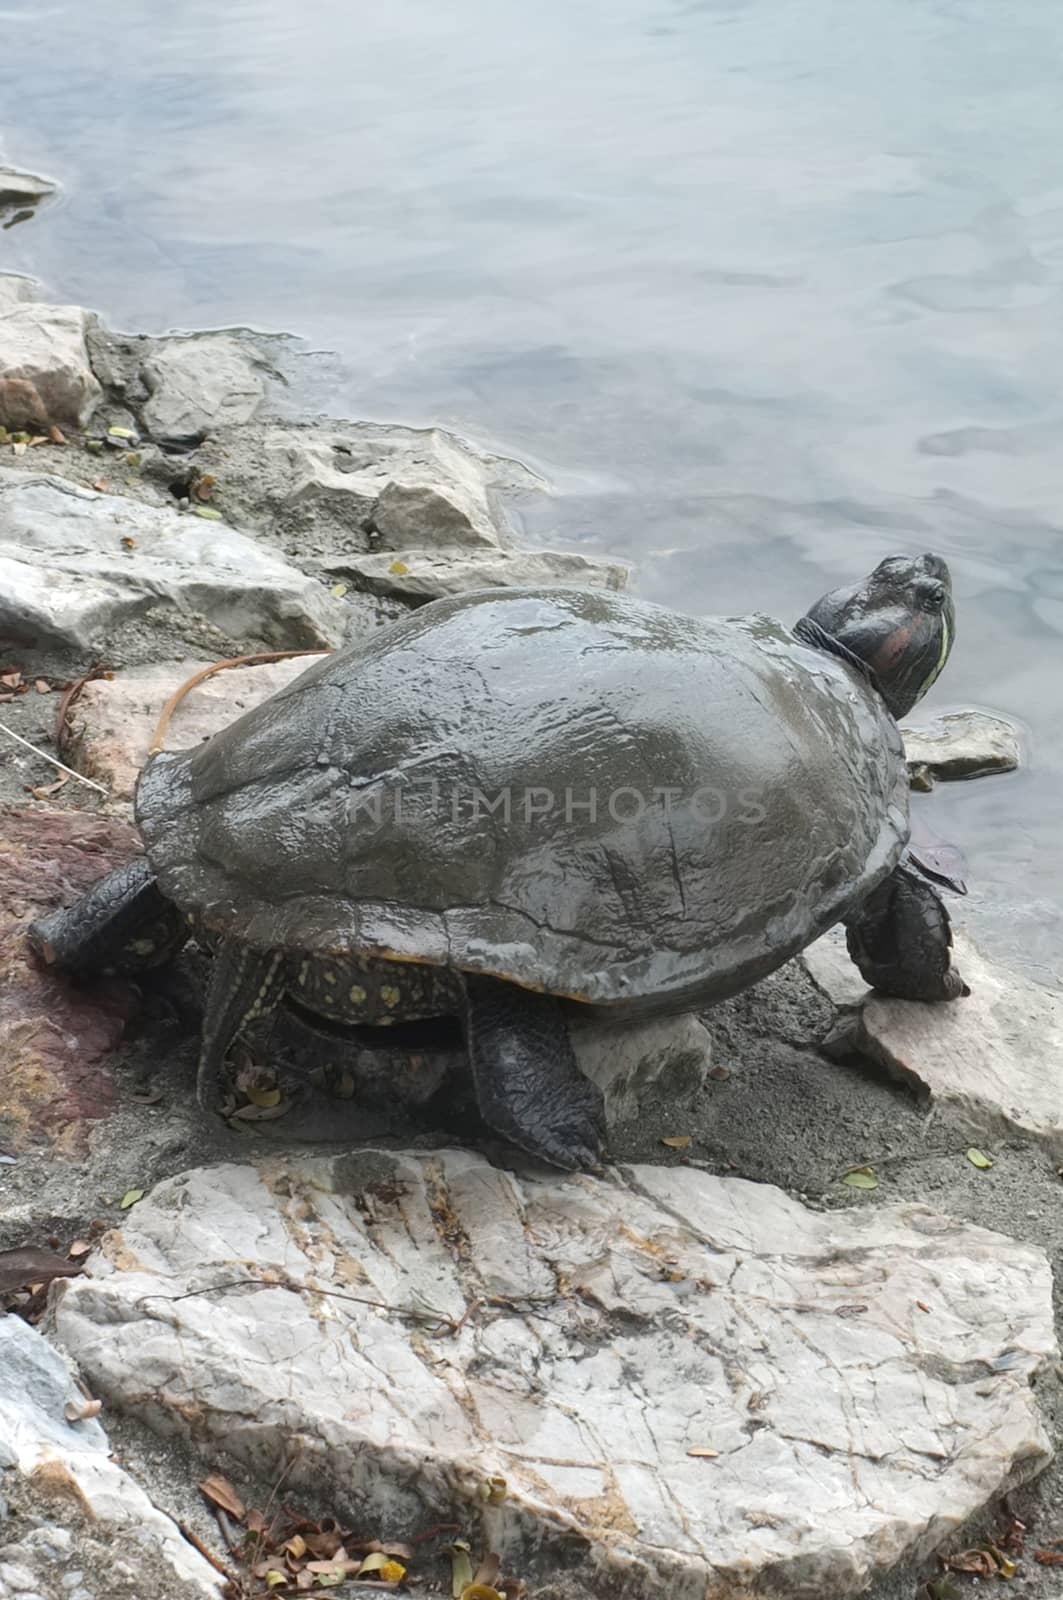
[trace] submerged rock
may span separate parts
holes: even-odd
[[[4,218],[5,214],[33,208],[56,193],[57,186],[51,180],[12,167],[0,165],[0,219]]]
[[[156,1586],[203,1600],[217,1600],[222,1580],[209,1563],[183,1538],[176,1524],[154,1506],[144,1491],[112,1460],[107,1436],[96,1417],[67,1421],[67,1407],[80,1414],[87,1404],[62,1358],[37,1332],[17,1316],[0,1316],[0,1485],[11,1471],[25,1483],[38,1510],[50,1510],[59,1522],[42,1538],[32,1534],[17,1547],[0,1550],[0,1594],[40,1592],[51,1593],[57,1563],[73,1541],[61,1523],[72,1518],[85,1518],[111,1541],[114,1561],[143,1567],[148,1592],[157,1592]],[[63,1593],[77,1586],[64,1580]]]
[[[383,1538],[439,1521],[457,1521],[474,1546],[497,1550],[506,1569],[580,1600],[692,1600],[723,1593],[844,1600],[903,1557],[926,1554],[992,1497],[1043,1468],[1050,1453],[1030,1382],[1055,1355],[1049,1263],[1041,1251],[911,1204],[816,1216],[772,1187],[682,1169],[629,1168],[611,1179],[515,1176],[461,1151],[426,1155],[360,1150],[339,1158],[293,1158],[193,1171],[160,1185],[105,1241],[83,1276],[55,1287],[55,1335],[103,1398],[161,1431],[193,1436],[264,1482],[292,1461],[291,1438],[302,1442],[287,1489],[312,1491]]]
[[[933,780],[951,780],[971,778],[1016,769],[1020,763],[1021,741],[1019,730],[1003,718],[972,710],[945,714],[922,726],[905,725],[901,727],[909,767],[922,789],[932,787]]]
[[[63,479],[0,469],[0,638],[17,643],[89,652],[133,621],[166,619],[180,627],[190,615],[199,615],[231,640],[260,640],[280,648],[339,644],[347,624],[345,608],[318,583],[233,528],[124,498],[79,488]]]
[[[808,948],[801,957],[813,978],[839,1009],[850,1012],[845,1033],[846,1044],[929,1096],[958,1130],[973,1136],[992,1137],[1019,1131],[1044,1143],[1056,1159],[1063,1158],[1063,996],[987,960],[971,940],[958,932],[954,937],[956,965],[969,986],[971,995],[946,1004],[930,1004],[889,998],[868,990],[846,954],[844,936],[834,931]]]
[[[12,287],[0,302],[0,425],[15,429],[52,424],[76,428],[86,425],[103,393],[90,367],[85,338],[90,316],[79,307],[43,304],[19,297]]]
[[[142,364],[141,375],[149,397],[138,409],[141,423],[153,438],[172,438],[211,433],[219,428],[247,422],[257,414],[267,390],[265,359],[248,344],[229,333],[214,333],[152,342],[151,351]]]

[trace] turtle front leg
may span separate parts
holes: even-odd
[[[932,886],[912,867],[902,864],[878,887],[846,921],[848,952],[867,982],[882,993],[906,999],[925,1001],[950,1001],[971,992],[952,963],[952,938],[949,912]]]
[[[176,906],[162,895],[149,862],[143,856],[105,876],[73,905],[31,923],[27,934],[30,945],[47,964],[67,973],[133,974],[161,965],[177,954],[189,937],[189,927]]]
[[[203,1109],[210,1109],[216,1089],[223,1078],[227,1053],[237,1034],[246,1026],[271,1014],[281,1000],[286,984],[286,963],[282,953],[259,950],[231,939],[221,939],[214,950],[202,1029],[196,1088],[197,1100]]]
[[[513,1144],[551,1164],[569,1170],[594,1168],[599,1164],[604,1125],[604,1106],[600,1090],[583,1075],[576,1061],[561,1008],[555,999],[494,979],[465,976],[462,1019],[478,1105],[485,1122]]]

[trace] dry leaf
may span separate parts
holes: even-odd
[[[848,1186],[859,1189],[870,1190],[877,1188],[879,1181],[877,1176],[872,1168],[868,1166],[860,1166],[849,1169],[842,1177],[841,1181]]]
[[[136,548],[136,541],[130,536],[123,536],[120,541],[124,550],[131,551]]]
[[[473,1572],[467,1546],[455,1542],[451,1547],[452,1571],[452,1592],[453,1600],[460,1600],[464,1592],[473,1582]]]
[[[109,480],[98,479],[92,482],[91,486],[96,492],[104,493],[108,491],[109,487]]]
[[[41,695],[50,693],[53,687],[45,680],[39,678],[35,680],[34,685],[36,692]]]
[[[246,1507],[229,1481],[220,1475],[211,1475],[199,1483],[200,1492],[215,1506],[219,1507],[236,1520],[243,1521],[246,1515]]]
[[[128,1209],[143,1198],[144,1192],[142,1189],[132,1189],[127,1191],[120,1202],[120,1209]]]
[[[53,424],[49,429],[48,437],[52,444],[61,446],[67,443],[66,437],[59,428],[59,427]]]
[[[1043,1566],[1056,1567],[1063,1567],[1063,1551],[1044,1549],[1034,1550],[1033,1557],[1034,1561]]]
[[[992,1168],[994,1164],[993,1158],[987,1157],[982,1151],[972,1147],[966,1151],[966,1158],[972,1165],[980,1170],[987,1170]]]
[[[89,1252],[92,1247],[91,1243],[84,1241],[75,1241],[70,1247],[68,1253],[69,1258],[73,1260],[78,1260]]]
[[[718,1458],[720,1452],[709,1447],[691,1447],[686,1453],[688,1457],[708,1459],[713,1459]]]
[[[262,1089],[256,1088],[248,1088],[245,1092],[248,1100],[257,1107],[268,1109],[279,1105],[281,1098],[281,1092],[279,1088]]]
[[[296,1534],[284,1544],[284,1551],[294,1560],[300,1560],[306,1556],[308,1548],[306,1542],[301,1535]]]
[[[727,1081],[731,1075],[731,1069],[722,1065],[717,1065],[710,1068],[708,1074],[710,1079],[720,1082]]]
[[[408,575],[409,568],[402,562],[397,560],[390,564],[389,570],[392,574],[399,575]]]
[[[660,1143],[665,1146],[674,1149],[687,1149],[693,1144],[692,1136],[686,1135],[681,1136],[670,1136],[661,1138]]]
[[[918,1309],[925,1313],[929,1313],[931,1307],[921,1300],[916,1302]]]
[[[88,1420],[97,1416],[102,1409],[102,1400],[94,1399],[80,1402],[74,1401],[68,1401],[64,1408],[64,1415],[67,1421],[71,1423]]]
[[[0,681],[6,688],[15,689],[21,687],[22,683],[22,674],[18,670],[0,675]]]
[[[50,1251],[30,1246],[0,1251],[0,1296],[23,1290],[36,1283],[47,1283],[56,1278],[75,1276],[81,1271],[79,1266]]]

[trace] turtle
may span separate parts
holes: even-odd
[[[529,1154],[568,1170],[598,1166],[604,1133],[601,1091],[580,1072],[567,1030],[574,1014],[615,1018],[702,1010],[763,979],[836,923],[846,924],[849,953],[869,983],[889,995],[948,1002],[967,991],[953,963],[948,910],[909,852],[909,782],[898,723],[944,668],[956,628],[949,570],[939,555],[889,556],[864,580],[824,595],[791,629],[764,615],[699,618],[617,592],[571,587],[495,588],[439,599],[331,655],[195,749],[155,754],[139,777],[134,810],[146,852],[29,930],[37,954],[65,972],[136,972],[170,959],[191,934],[212,952],[196,1081],[201,1104],[214,1103],[235,1035],[284,1001],[340,1027],[458,1018],[480,1113],[490,1128]]]

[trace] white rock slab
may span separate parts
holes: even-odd
[[[284,499],[295,507],[323,506],[353,528],[370,520],[384,549],[498,547],[505,534],[505,519],[496,501],[496,490],[519,478],[524,485],[536,481],[524,468],[477,452],[457,438],[439,429],[420,430],[367,424],[344,428],[343,434],[307,433],[300,435],[278,428],[266,444],[283,465]]]
[[[621,591],[626,585],[629,573],[625,566],[566,552],[499,550],[476,550],[437,548],[354,554],[324,564],[326,570],[353,579],[374,593],[412,599],[430,599],[497,587],[552,585],[589,586]]]
[[[974,710],[965,710],[944,714],[921,726],[905,725],[901,727],[909,768],[926,769],[931,778],[944,781],[969,778],[1014,770],[1020,765],[1022,742],[1019,730],[1005,719]]]
[[[954,932],[955,964],[972,991],[969,996],[942,1005],[893,999],[870,991],[845,953],[844,936],[834,931],[805,950],[802,958],[815,981],[840,1010],[855,1010],[850,1045],[902,1080],[928,1094],[960,1132],[983,1137],[1019,1132],[1041,1140],[1055,1156],[1063,1158],[1063,996],[988,960],[968,936]]]
[[[345,608],[318,582],[224,524],[77,487],[61,478],[0,469],[0,634],[31,643],[90,650],[126,622],[161,613],[202,615],[232,638],[260,640],[281,648],[339,644],[345,628]]]
[[[900,1559],[925,1555],[997,1493],[1041,1470],[1051,1454],[1030,1381],[1055,1355],[1049,1265],[1042,1251],[911,1204],[815,1215],[774,1188],[685,1169],[631,1168],[611,1179],[514,1176],[465,1151],[427,1155],[361,1150],[339,1158],[281,1158],[190,1172],[161,1185],[104,1242],[87,1276],[55,1286],[55,1333],[103,1396],[164,1432],[189,1434],[265,1481],[301,1442],[290,1485],[390,1537],[437,1520],[457,1520],[475,1547],[497,1548],[507,1569],[588,1600],[699,1600],[732,1595],[844,1600]],[[502,1505],[485,1505],[487,1480],[499,1474],[509,1487]]]
[[[104,783],[115,800],[132,800],[138,773],[147,759],[161,711],[178,687],[212,663],[191,657],[185,660],[124,669],[110,679],[102,679],[86,684],[70,712],[72,760],[79,771]],[[318,654],[285,661],[232,669],[215,674],[190,691],[175,710],[162,742],[163,749],[182,750],[200,743],[285,686],[324,656]]]
[[[95,1418],[70,1424],[65,1417],[66,1404],[86,1404],[60,1354],[37,1331],[13,1315],[0,1318],[0,1469],[15,1469],[45,1503],[62,1502],[112,1533],[116,1540],[133,1536],[140,1547],[147,1546],[163,1573],[169,1573],[178,1593],[217,1600],[221,1578],[182,1536],[174,1523],[153,1505],[146,1494],[110,1457],[110,1446],[102,1425]]]
[[[6,381],[13,379],[33,385],[49,422],[75,428],[83,427],[88,421],[102,394],[89,362],[85,339],[89,317],[81,307],[42,304],[5,297],[0,303],[0,378]],[[9,418],[12,426],[21,426],[23,419],[20,415]],[[0,404],[0,423],[7,421]]]
[[[266,365],[260,353],[230,333],[214,333],[156,342],[140,371],[150,397],[140,408],[141,423],[153,437],[177,437],[213,432],[216,428],[248,422],[259,411],[267,391]]]

